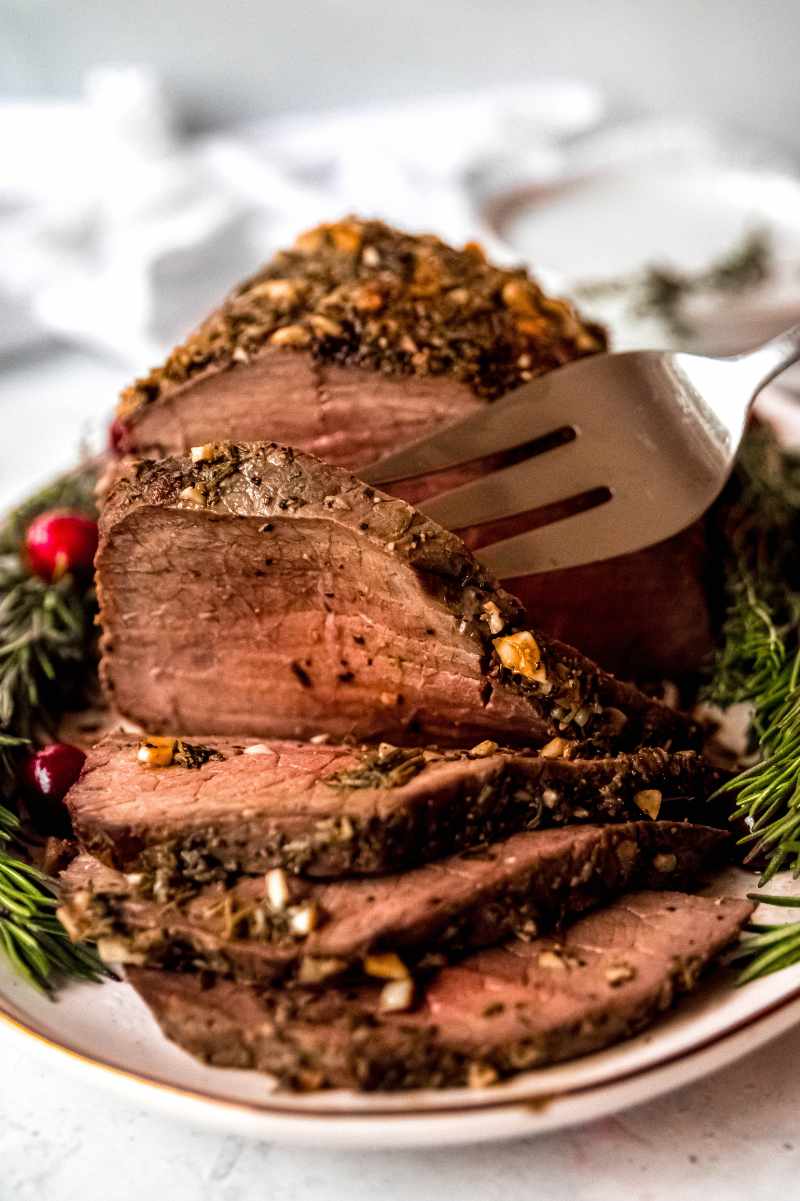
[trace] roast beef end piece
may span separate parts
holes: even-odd
[[[310,875],[334,877],[385,872],[425,862],[523,830],[579,822],[614,822],[651,817],[710,820],[704,800],[719,781],[716,772],[696,753],[647,748],[630,755],[581,761],[479,747],[479,753],[322,745],[306,743],[208,738],[197,740],[220,755],[195,768],[181,766],[143,767],[137,758],[138,739],[126,734],[107,735],[89,754],[83,772],[66,799],[80,845],[102,860],[125,871],[146,871],[169,886],[176,881],[197,886],[236,871],[256,872],[279,866]]]
[[[679,994],[692,988],[705,967],[736,937],[754,909],[750,901],[640,891],[577,921],[561,940],[539,939],[481,951],[435,975],[412,1013],[382,1014],[377,989],[339,990],[331,986],[316,994],[293,989],[264,990],[220,979],[210,984],[201,976],[130,968],[129,979],[149,1006],[166,1036],[209,1064],[263,1071],[276,1077],[285,1087],[305,1090],[332,1087],[383,1090],[487,1084],[516,1072],[592,1053],[642,1031],[671,1006]]]
[[[204,968],[255,983],[269,983],[289,974],[322,982],[351,968],[358,970],[366,954],[395,952],[409,965],[425,958],[431,947],[447,959],[472,948],[498,943],[517,933],[532,938],[569,917],[635,888],[688,887],[702,870],[720,861],[728,838],[722,831],[696,825],[645,821],[605,827],[582,826],[526,833],[398,875],[325,884],[294,877],[257,875],[205,887],[193,896],[152,900],[138,876],[132,880],[84,854],[61,876],[61,919],[76,940],[95,940],[108,962],[183,969]],[[314,928],[301,939],[294,935],[293,922],[313,921]]]
[[[166,362],[124,391],[117,414],[130,450],[194,430],[190,409],[180,408],[177,431],[168,401],[192,391],[197,408],[206,404],[220,420],[230,416],[251,422],[257,417],[263,388],[280,400],[277,355],[303,363],[305,388],[297,389],[286,376],[282,410],[276,402],[263,413],[266,424],[249,437],[279,437],[272,420],[312,440],[319,427],[343,431],[345,444],[359,403],[335,385],[355,369],[376,382],[374,405],[361,411],[380,426],[382,405],[403,433],[403,395],[380,387],[384,380],[405,380],[422,390],[433,382],[459,384],[470,397],[492,398],[567,361],[606,349],[606,335],[598,325],[582,321],[570,303],[547,296],[525,270],[496,267],[473,245],[458,249],[433,236],[408,234],[379,222],[351,218],[305,232],[291,250],[281,251],[252,278],[241,283]],[[223,402],[238,393],[246,394],[231,414]],[[316,406],[302,410],[307,394],[317,389]],[[232,435],[219,423],[210,436]],[[271,360],[265,376],[258,373],[265,355]],[[299,425],[292,427],[291,407],[298,410]]]
[[[123,450],[143,458],[157,458],[184,453],[192,447],[220,440],[247,442],[269,439],[295,446],[334,464],[356,470],[469,414],[485,403],[465,384],[450,378],[379,374],[369,369],[317,362],[308,354],[289,353],[278,348],[267,348],[247,363],[223,372],[211,370],[178,386],[153,405],[144,404],[132,412],[124,429]]]
[[[577,652],[531,628],[520,605],[484,571],[459,540],[408,506],[311,457],[270,443],[213,445],[189,456],[136,464],[110,490],[102,513],[97,575],[103,630],[101,675],[114,707],[154,734],[196,731],[303,739],[317,734],[419,744],[438,742],[467,746],[484,738],[540,746],[556,736],[583,743],[591,752],[651,745],[686,746],[695,734],[687,719],[610,676]]]

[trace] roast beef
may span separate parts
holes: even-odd
[[[167,884],[176,879],[201,883],[232,871],[258,872],[277,865],[319,877],[374,873],[414,865],[522,830],[574,821],[624,821],[648,816],[708,818],[702,801],[716,781],[715,773],[695,751],[672,753],[652,747],[630,755],[584,761],[499,751],[484,745],[469,753],[418,751],[383,746],[371,749],[283,742],[261,744],[242,739],[207,739],[204,752],[222,756],[195,766],[144,767],[137,758],[139,739],[123,734],[107,736],[90,752],[80,778],[66,797],[75,830],[83,848],[120,870],[154,872]]]
[[[352,219],[310,230],[243,284],[158,368],[123,392],[118,414],[120,449],[141,454],[171,454],[220,437],[243,441],[281,438],[345,466],[358,466],[571,359],[605,349],[605,334],[598,326],[582,322],[570,304],[546,296],[525,271],[493,268],[475,243],[459,251],[430,236],[409,236],[378,222]]]
[[[579,826],[518,834],[497,843],[398,875],[320,883],[281,873],[241,877],[229,886],[219,882],[187,897],[153,900],[144,880],[130,878],[83,854],[62,874],[60,919],[76,941],[94,940],[106,962],[216,971],[257,983],[268,983],[290,974],[314,984],[357,966],[371,953],[395,952],[409,966],[433,952],[449,957],[463,950],[497,943],[519,933],[532,938],[573,915],[635,888],[686,887],[693,883],[701,869],[719,861],[728,837],[720,830],[684,823],[642,821],[605,827]]]
[[[459,251],[431,237],[413,237],[376,222],[350,220],[304,233],[293,250],[281,253],[241,286],[161,365],[122,393],[115,430],[119,449],[145,457],[161,457],[216,440],[273,440],[309,451],[333,463],[355,470],[473,411],[508,390],[563,363],[606,348],[602,329],[581,319],[569,304],[546,296],[524,271],[499,269],[486,262],[475,245]],[[702,523],[649,551],[551,576],[528,576],[509,584],[540,628],[575,645],[609,668],[654,679],[695,670],[712,645],[708,585],[717,567]],[[437,476],[397,492],[413,502],[443,485]]]
[[[694,985],[703,968],[735,938],[754,907],[746,900],[697,897],[675,892],[639,892],[578,920],[561,939],[520,940],[472,954],[461,963],[443,968],[424,989],[415,1012],[382,1012],[378,988],[304,990],[284,987],[269,990],[196,975],[130,968],[129,977],[170,1039],[212,1065],[263,1070],[290,1088],[313,1089],[338,1086],[380,1090],[488,1084],[513,1072],[583,1055],[641,1031],[672,1004],[676,996]]]
[[[576,651],[532,629],[521,606],[470,555],[461,541],[408,506],[307,455],[268,443],[208,445],[187,456],[134,464],[112,487],[101,514],[97,580],[103,629],[101,675],[114,707],[152,733],[204,731],[297,739],[319,735],[467,745],[483,737],[540,746],[556,736],[583,742],[595,749],[687,744],[692,732],[685,718],[608,675]]]

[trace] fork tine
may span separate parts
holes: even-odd
[[[525,385],[490,405],[483,406],[470,416],[379,461],[359,474],[365,482],[379,485],[443,470],[510,449],[546,436],[569,424],[569,420],[553,414],[543,403],[551,389],[549,376]],[[557,377],[566,368],[562,368],[550,374]]]
[[[613,556],[618,538],[615,534],[615,522],[610,511],[614,505],[614,498],[593,510],[585,511],[537,529],[505,539],[478,551],[475,556],[499,579],[504,579],[573,567]]]
[[[499,541],[476,552],[476,557],[494,574],[501,579],[573,567],[619,556],[619,522],[624,521],[628,553],[652,544],[652,514],[647,505],[630,505],[630,497],[622,499],[614,495],[607,502],[587,511],[580,512],[539,528]],[[664,529],[664,536],[671,536],[678,529]]]
[[[507,468],[501,469],[422,502],[418,507],[426,516],[450,529],[461,528],[500,519],[556,502],[606,484],[596,461],[585,453],[580,437],[576,440],[555,447],[541,454]]]

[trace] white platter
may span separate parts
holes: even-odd
[[[731,973],[718,972],[651,1030],[618,1046],[573,1062],[523,1074],[494,1089],[359,1095],[341,1092],[300,1096],[276,1093],[262,1075],[206,1068],[164,1039],[145,1006],[125,983],[69,987],[54,1004],[19,982],[0,958],[0,1020],[46,1057],[56,1057],[98,1084],[125,1094],[131,1100],[219,1129],[268,1140],[315,1146],[378,1148],[478,1143],[531,1135],[588,1122],[658,1096],[725,1067],[800,1022],[800,965],[736,990]],[[763,215],[770,230],[777,231],[780,257],[793,265],[800,260],[800,183],[782,180],[771,189],[722,191],[736,197],[737,221]],[[727,335],[741,346],[796,317],[800,300],[796,285],[789,296],[765,297],[758,311],[724,312]],[[761,411],[776,423],[788,441],[800,442],[797,404],[772,387]],[[717,880],[712,891],[740,896],[755,888],[755,876],[733,869]],[[4,503],[23,493],[29,465],[11,460],[3,469]],[[34,390],[25,426],[32,431],[51,420],[49,400]],[[618,327],[618,345],[635,345],[644,338],[642,329]],[[762,907],[759,921],[792,920],[793,911]],[[769,891],[800,892],[800,882],[778,878]],[[706,186],[695,190],[706,205],[710,193]],[[41,472],[67,463],[40,463]],[[569,263],[553,263],[567,277]]]
[[[736,989],[730,971],[718,972],[651,1031],[614,1048],[569,1063],[526,1073],[491,1089],[359,1095],[341,1092],[296,1096],[273,1091],[269,1081],[258,1074],[205,1067],[163,1039],[147,1009],[126,983],[68,987],[56,1002],[48,1001],[14,978],[3,962],[0,966],[0,1018],[47,1056],[58,1056],[71,1067],[135,1101],[222,1130],[270,1140],[317,1146],[399,1147],[475,1143],[530,1135],[581,1123],[610,1114],[691,1082],[736,1060],[800,1021],[800,966]],[[741,895],[754,888],[755,878],[734,868],[715,881],[711,892]],[[791,919],[793,910],[762,909],[761,920]],[[773,884],[789,893],[798,886],[787,879]]]

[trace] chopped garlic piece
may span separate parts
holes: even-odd
[[[656,789],[644,789],[636,793],[633,798],[634,802],[641,811],[654,820],[658,817],[662,801],[662,794],[660,790]]]
[[[262,744],[254,744],[244,748],[243,753],[246,754],[253,755],[270,754],[270,749],[265,744],[261,743]]]
[[[112,937],[102,937],[97,940],[96,946],[98,953],[103,962],[107,964],[130,964],[136,966],[142,966],[145,962],[145,956],[143,952],[136,952],[120,938]]]
[[[409,974],[408,969],[398,955],[391,952],[368,955],[364,958],[363,965],[366,974],[377,978],[391,980],[399,980],[407,978]]]
[[[414,1002],[414,983],[410,976],[402,979],[390,980],[381,990],[379,998],[379,1011],[384,1012],[401,1012],[409,1009]]]
[[[544,683],[547,679],[541,660],[541,650],[531,631],[519,631],[513,634],[494,638],[493,643],[502,664],[509,670],[530,680]]]
[[[215,443],[208,443],[201,445],[191,447],[191,458],[193,463],[207,462],[212,461],[219,454],[219,446]]]
[[[317,984],[343,971],[346,966],[346,961],[342,959],[333,957],[316,957],[307,955],[302,959],[298,974],[298,981],[302,984]]]
[[[637,858],[638,850],[636,843],[633,840],[625,839],[616,846],[616,855],[623,868],[630,868]]]
[[[206,494],[200,487],[194,486],[188,486],[179,492],[179,499],[195,504],[199,506],[204,506],[206,502]]]
[[[282,868],[274,868],[265,874],[265,894],[272,909],[279,912],[285,909],[290,899],[290,892],[287,874]]]
[[[269,338],[270,343],[277,346],[300,347],[308,345],[311,340],[311,333],[301,325],[295,324],[278,328]]]
[[[608,983],[615,987],[634,978],[636,974],[635,969],[630,965],[624,964],[613,965],[606,969],[605,973],[605,977]]]
[[[491,740],[485,740],[470,749],[469,754],[475,757],[488,757],[494,754],[498,751],[498,744]]]
[[[549,759],[562,758],[569,743],[565,739],[558,737],[554,737],[539,750],[539,756],[543,758]]]
[[[471,1064],[468,1072],[467,1083],[468,1087],[474,1089],[487,1087],[497,1082],[498,1078],[498,1073],[491,1065],[478,1063]]]
[[[500,634],[505,624],[505,622],[499,608],[495,602],[491,601],[487,601],[482,608],[488,622],[490,632],[494,635]]]
[[[137,759],[142,765],[152,768],[166,767],[172,764],[177,744],[177,739],[169,737],[148,737],[140,742],[137,754]]]
[[[537,962],[540,967],[548,969],[565,970],[567,966],[563,957],[553,950],[544,950],[538,956]]]
[[[319,914],[318,906],[312,901],[303,905],[293,912],[289,919],[289,925],[292,933],[300,937],[307,937],[318,926]]]

